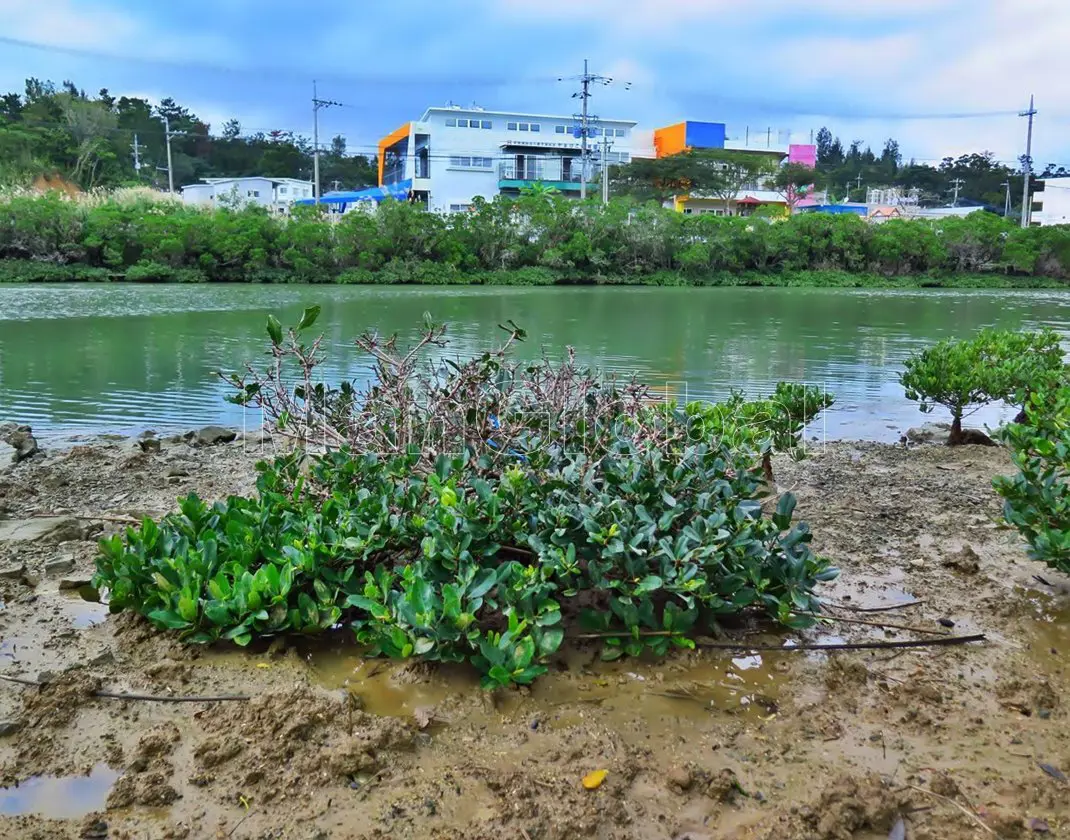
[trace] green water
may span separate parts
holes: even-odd
[[[213,422],[254,425],[259,419],[222,400],[228,390],[213,372],[239,368],[245,360],[263,361],[265,315],[274,311],[285,323],[294,321],[303,307],[317,303],[324,307],[320,322],[330,354],[325,377],[368,377],[368,363],[352,346],[352,338],[366,328],[414,335],[424,311],[451,324],[449,353],[465,354],[491,345],[499,334],[496,325],[511,318],[530,333],[521,353],[559,355],[566,344],[574,346],[581,360],[698,398],[717,397],[738,386],[757,395],[781,378],[823,385],[837,396],[837,405],[811,432],[832,438],[895,439],[900,431],[925,419],[903,396],[895,375],[908,352],[949,335],[963,336],[982,326],[1027,327],[1047,325],[1070,334],[1070,295],[1047,291],[891,291],[798,289],[524,288],[438,288],[306,286],[154,286],[68,284],[0,287],[0,418],[29,423],[46,435],[190,428]],[[980,414],[978,421],[997,422],[1000,410]]]

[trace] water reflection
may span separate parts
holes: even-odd
[[[65,433],[180,428],[213,422],[254,426],[260,420],[223,401],[229,389],[214,372],[239,368],[246,361],[265,362],[263,324],[269,311],[292,323],[305,305],[322,304],[321,323],[330,357],[322,372],[327,380],[369,377],[369,364],[351,344],[359,331],[374,328],[413,339],[425,311],[451,324],[451,354],[465,355],[492,345],[501,334],[496,325],[512,318],[530,333],[518,352],[528,358],[573,345],[581,361],[618,373],[635,374],[653,386],[694,399],[718,399],[737,386],[753,394],[768,392],[778,379],[796,380],[826,386],[839,401],[816,432],[831,437],[896,439],[899,430],[927,419],[902,397],[895,370],[910,351],[949,335],[965,335],[983,326],[1070,328],[1070,300],[1051,292],[930,291],[926,292],[776,289],[669,289],[647,288],[505,289],[308,287],[60,285],[0,288],[0,417],[29,422],[41,431]],[[975,416],[975,423],[997,423],[1004,415],[997,409]]]

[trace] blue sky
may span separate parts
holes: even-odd
[[[279,128],[310,134],[311,79],[319,78],[321,95],[347,104],[323,113],[322,134],[345,133],[352,150],[370,149],[380,135],[446,100],[495,108],[569,114],[573,84],[556,79],[579,73],[586,57],[594,70],[633,84],[599,89],[591,107],[601,115],[635,119],[650,127],[682,119],[725,121],[732,129],[788,128],[804,136],[826,124],[846,142],[859,137],[878,149],[888,135],[898,138],[905,156],[926,159],[987,149],[1010,161],[1023,152],[1025,122],[1014,115],[1036,93],[1039,111],[1033,156],[1039,165],[1070,160],[1070,0],[540,0],[389,0],[385,2],[266,0],[0,0],[0,36],[54,47],[43,50],[0,41],[0,90],[21,90],[25,76],[74,81],[83,88],[158,99],[170,95],[218,128],[232,115],[249,131]],[[974,119],[930,118],[935,115],[1008,112]]]

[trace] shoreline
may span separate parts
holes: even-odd
[[[626,275],[574,273],[529,267],[498,271],[478,271],[437,274],[415,272],[399,280],[397,271],[325,274],[326,280],[318,281],[281,271],[267,279],[263,274],[222,281],[211,279],[193,269],[174,269],[154,275],[141,274],[131,279],[124,270],[113,270],[79,263],[61,264],[34,260],[0,259],[0,288],[47,283],[94,283],[144,285],[319,285],[454,287],[488,286],[569,288],[594,286],[712,288],[936,289],[1070,290],[1070,282],[1053,277],[992,272],[927,273],[887,275],[877,273],[824,270],[718,272],[695,274],[678,271],[655,271],[640,275]]]

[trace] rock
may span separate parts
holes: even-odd
[[[21,426],[11,423],[0,424],[0,439],[14,450],[13,462],[18,463],[34,456],[40,451],[36,439],[33,437],[31,427],[27,426]]]
[[[669,771],[667,778],[669,785],[682,791],[687,791],[691,786],[693,781],[691,771],[686,767],[676,767]]]
[[[75,562],[73,558],[69,557],[61,557],[46,561],[44,568],[46,576],[52,577],[62,575],[73,571],[75,567]]]
[[[944,560],[943,565],[965,574],[977,574],[980,570],[980,557],[972,547],[967,543],[959,552]]]
[[[916,558],[909,561],[909,567],[912,569],[924,569],[926,565],[925,560],[920,558]]]
[[[17,580],[22,579],[26,571],[26,565],[23,563],[0,567],[0,579],[11,580]]]
[[[171,478],[188,477],[190,474],[188,470],[182,467],[177,466],[170,468],[167,472],[166,477]]]
[[[79,577],[75,576],[62,578],[59,583],[59,588],[61,591],[70,590],[79,590],[85,587],[91,586],[92,582],[91,578],[87,577]]]
[[[18,732],[21,728],[21,722],[10,720],[0,720],[0,737],[8,737]]]
[[[157,452],[161,451],[161,442],[158,438],[150,437],[149,438],[139,439],[138,444],[141,450],[146,453]]]
[[[905,436],[907,442],[915,444],[931,444],[946,445],[950,436],[950,425],[945,423],[925,423],[920,427],[912,428],[908,430]]]
[[[938,623],[942,626],[946,628],[952,628],[956,625],[954,621],[948,618],[938,618]]]
[[[210,446],[234,441],[238,435],[235,430],[220,426],[206,426],[196,431],[193,436],[193,441],[196,446]]]
[[[17,520],[0,520],[0,541],[28,541],[48,543],[56,543],[84,539],[85,531],[81,523],[76,517],[63,517],[45,517]]]

